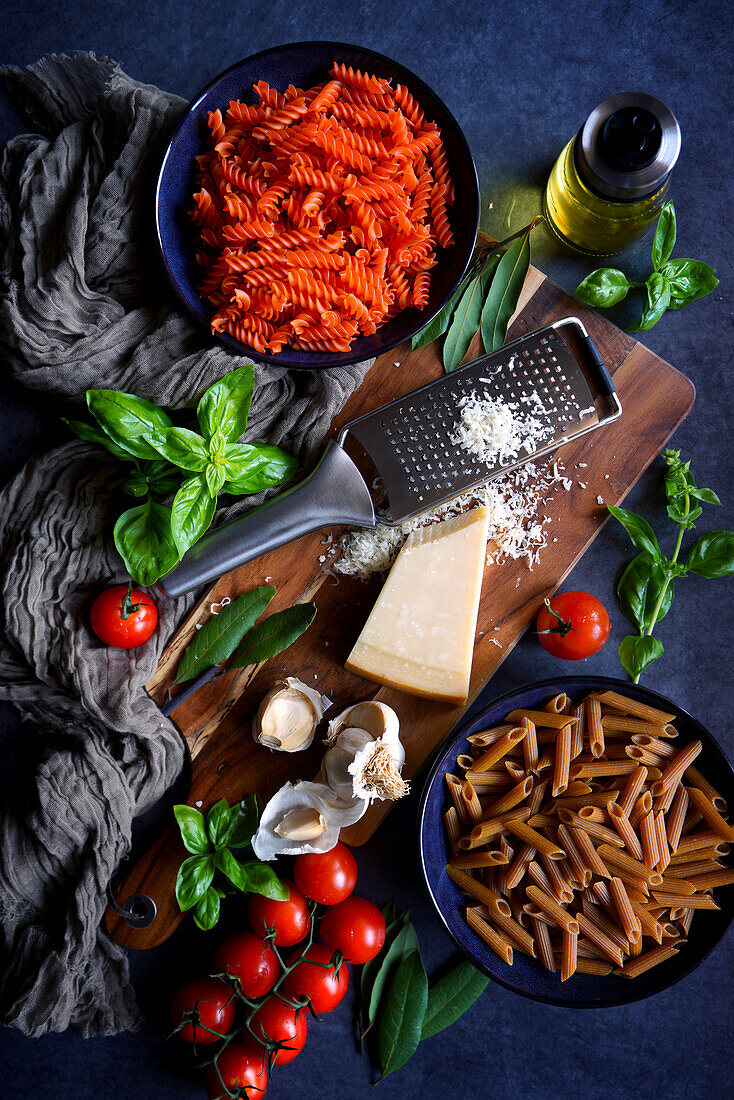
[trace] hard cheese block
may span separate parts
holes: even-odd
[[[479,507],[435,525],[417,530],[410,535],[394,564],[369,618],[346,663],[348,669],[367,678],[414,694],[457,703],[465,702],[468,695],[477,617],[486,552],[488,514],[486,508]]]

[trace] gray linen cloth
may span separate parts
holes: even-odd
[[[105,583],[125,578],[110,535],[120,504],[112,487],[114,459],[77,439],[30,461],[0,495],[0,562],[1,578],[0,699],[16,703],[38,748],[39,763],[25,790],[0,811],[0,1020],[34,1036],[75,1025],[84,1035],[107,1034],[135,1026],[139,1019],[125,955],[101,928],[108,884],[130,841],[132,819],[159,798],[179,773],[185,755],[181,737],[142,690],[172,632],[192,600],[159,601],[160,625],[154,640],[134,652],[108,649],[88,629],[89,602]],[[177,307],[155,252],[151,218],[156,171],[165,143],[184,106],[184,100],[130,79],[113,61],[87,55],[46,57],[26,70],[4,69],[3,80],[38,132],[17,137],[6,148],[0,169],[1,280],[0,337],[3,363],[21,383],[78,403],[89,386],[129,390],[174,410],[187,405],[209,384],[245,360],[212,340]],[[306,461],[312,458],[334,415],[363,378],[370,364],[298,375],[257,363],[248,438],[278,443]],[[221,513],[229,516],[252,505],[251,499]]]

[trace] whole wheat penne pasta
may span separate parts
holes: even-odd
[[[597,698],[588,697],[584,702],[585,712],[585,724],[591,753],[593,757],[598,758],[604,753],[605,744],[604,733],[601,718],[601,706]]]
[[[506,817],[508,830],[525,843],[535,848],[537,852],[543,854],[550,859],[564,859],[564,851],[541,833],[520,820],[508,820]]]
[[[652,794],[648,791],[644,791],[638,798],[629,815],[630,822],[633,828],[638,829],[643,818],[652,810],[653,804]]]
[[[459,820],[461,824],[468,824],[470,820],[467,812],[466,805],[462,797],[461,792],[463,785],[463,781],[451,773],[447,773],[445,777],[446,784]]]
[[[598,853],[617,876],[622,878],[631,877],[647,884],[659,886],[662,882],[662,875],[653,868],[631,856],[628,852],[619,850],[603,844],[599,846]]]
[[[571,810],[561,809],[558,814],[559,817],[564,824],[581,829],[598,840],[615,847],[624,847],[623,842],[615,831],[595,822],[587,820]]]
[[[555,828],[557,822],[556,815],[549,813],[539,813],[533,815],[529,818],[527,823],[531,828],[547,830]]]
[[[659,944],[662,942],[662,927],[655,917],[643,906],[639,904],[636,900],[630,898],[633,909],[641,924],[643,935],[651,937]]]
[[[690,881],[700,875],[712,873],[725,868],[725,866],[720,860],[713,858],[698,860],[692,860],[686,863],[674,865],[672,862],[666,870],[665,876],[666,880],[673,878],[677,878]]]
[[[580,931],[589,939],[601,949],[605,956],[609,958],[619,966],[623,965],[624,956],[620,947],[596,924],[584,913],[577,913],[576,920]]]
[[[608,812],[613,826],[623,841],[626,849],[636,860],[641,860],[643,855],[641,844],[633,828],[627,815],[618,804],[611,802],[608,807]]]
[[[575,763],[570,770],[570,777],[574,779],[581,779],[591,777],[621,776],[632,774],[637,769],[638,764],[631,760],[620,760],[599,761],[592,763]]]
[[[570,827],[569,832],[579,851],[584,862],[594,874],[607,878],[612,876],[603,858],[594,846],[589,835],[583,829]]]
[[[622,951],[623,955],[628,954],[630,946],[629,941],[623,931],[616,922],[616,911],[612,907],[613,920],[597,903],[584,899],[582,903],[582,911],[591,922],[598,928]]]
[[[685,819],[689,801],[687,790],[682,783],[678,787],[672,802],[666,824],[667,840],[672,853],[676,853],[681,836],[682,829]]]
[[[593,694],[600,702],[626,715],[638,717],[654,725],[665,726],[673,722],[675,715],[669,714],[613,691],[609,690]]]
[[[734,828],[728,824],[714,806],[710,798],[701,790],[691,786],[688,790],[689,798],[710,828],[718,836],[729,842],[734,841]]]
[[[647,778],[647,768],[643,766],[638,766],[630,773],[618,802],[623,812],[629,816],[631,810],[641,792]]]
[[[677,949],[669,946],[660,946],[644,952],[634,960],[630,960],[624,965],[615,970],[615,974],[631,979],[668,960],[677,954]]]
[[[661,923],[663,945],[672,946],[674,945],[672,941],[676,942],[681,939],[679,927],[671,921],[666,921]]]
[[[537,860],[533,860],[528,866],[528,875],[534,884],[550,895],[554,893],[552,885],[544,869]]]
[[[691,880],[697,890],[706,890],[734,883],[734,868],[726,868],[698,874]]]
[[[462,786],[460,790],[460,797],[464,805],[467,819],[475,825],[482,819],[482,807],[479,798],[470,781],[467,780]]]
[[[611,973],[613,969],[612,965],[605,961],[583,957],[577,957],[577,963],[576,972],[601,976],[605,976]]]
[[[648,734],[636,734],[632,736],[632,743],[645,750],[654,753],[660,757],[670,760],[676,756],[676,746],[669,742]]]
[[[514,850],[509,844],[504,836],[500,838],[500,850],[505,858],[505,864],[497,868],[495,881],[496,881],[497,892],[504,894],[508,894],[507,880],[507,871],[509,864],[514,857]]]
[[[637,766],[643,765],[648,766],[648,765],[660,768],[664,766],[665,758],[653,752],[633,744],[625,746],[625,755]]]
[[[709,848],[717,844],[721,839],[720,835],[710,828],[696,833],[684,836],[680,842],[674,860],[680,862],[686,854],[699,850]]]
[[[693,741],[677,752],[673,758],[664,768],[660,782],[663,790],[658,791],[653,788],[654,797],[667,791],[672,787],[676,787],[686,770],[700,754],[703,748],[701,741]]]
[[[473,765],[474,757],[469,754],[462,753],[457,756],[456,761],[457,765],[463,770],[465,771]]]
[[[487,904],[490,920],[515,944],[526,953],[535,958],[535,945],[532,937],[520,923],[510,915],[511,908],[506,899],[492,895],[492,899]]]
[[[459,843],[459,848],[463,850],[472,850],[478,847],[483,847],[488,843],[511,831],[510,824],[526,820],[529,816],[529,809],[525,807],[519,807],[496,818],[486,820],[475,826],[469,835],[462,837]]]
[[[544,750],[540,756],[535,770],[539,775],[551,768],[552,768],[554,760],[554,749],[550,745],[544,749]]]
[[[523,718],[527,718],[537,726],[558,729],[566,725],[575,723],[576,719],[570,715],[554,713],[554,714],[541,710],[523,709],[519,709],[512,712],[507,716],[508,720],[521,722]]]
[[[552,790],[552,795],[555,797],[563,793],[567,788],[569,780],[570,755],[571,747],[571,727],[567,726],[559,730],[556,740]]]
[[[496,799],[487,807],[483,816],[487,820],[501,816],[508,811],[514,809],[518,804],[526,799],[532,790],[533,780],[531,776],[525,776],[507,792]]]
[[[526,778],[526,773],[523,767],[521,767],[519,762],[516,762],[509,759],[505,759],[504,766],[514,785]]]
[[[537,957],[547,969],[552,972],[556,969],[553,950],[551,943],[550,930],[550,926],[545,922],[535,917],[531,917],[531,922],[536,948]]]
[[[510,729],[484,751],[474,762],[470,772],[472,773],[486,771],[505,756],[518,744],[524,739],[526,731],[523,727],[517,726]]]
[[[660,726],[647,722],[642,719],[623,715],[616,712],[603,713],[602,722],[606,733],[625,732],[639,734],[648,734],[655,737],[673,738],[678,736],[678,732],[673,725]]]
[[[562,935],[561,967],[560,982],[564,982],[576,973],[578,965],[578,935],[564,929]]]
[[[525,735],[522,741],[523,756],[525,768],[528,773],[535,772],[538,760],[538,746],[535,723],[526,717],[521,720],[521,725],[525,732]]]
[[[609,881],[609,891],[620,922],[630,943],[635,943],[641,938],[642,928],[638,917],[635,913],[623,882],[617,876]]]
[[[571,748],[570,755],[572,761],[582,753],[585,727],[584,720],[584,708],[583,703],[570,709],[570,714],[577,719],[576,724],[571,727]]]
[[[561,865],[558,861],[551,860],[541,854],[540,857],[541,862],[551,886],[551,894],[562,904],[569,904],[573,901],[574,893],[569,884],[559,869]]]
[[[528,806],[531,811],[531,815],[535,815],[540,809],[543,803],[548,785],[549,779],[548,778],[536,783],[533,788],[528,799]]]
[[[461,834],[461,826],[455,806],[451,806],[444,814],[443,819],[449,845],[454,856],[458,849],[458,845]]]
[[[570,797],[566,794],[562,797],[557,799],[550,807],[551,811],[555,813],[561,809],[569,809],[577,812],[585,806],[599,806],[606,807],[609,802],[614,802],[620,794],[617,788],[606,791],[590,792],[576,796]]]
[[[530,922],[529,918],[524,912],[522,902],[517,891],[513,894],[509,895],[506,899],[510,906],[512,915],[517,923],[526,929],[530,929]],[[518,949],[523,950],[520,946]]]
[[[570,781],[567,789],[562,798],[572,798],[581,797],[587,795],[594,795],[591,786],[586,782],[578,780],[574,781]]]
[[[471,744],[480,747],[485,748],[493,744],[497,741],[505,734],[514,728],[514,723],[505,723],[470,735],[466,738]]]
[[[577,949],[577,953],[579,960],[582,958],[589,959],[602,960],[606,961],[606,957],[599,947],[594,944],[586,937],[579,935]]]
[[[449,862],[451,866],[463,870],[480,869],[504,865],[508,862],[505,854],[498,850],[484,850],[475,852],[462,852],[452,857]]]
[[[651,869],[655,868],[659,860],[660,856],[658,848],[658,839],[654,813],[652,810],[642,818],[640,825],[640,835],[643,852],[643,860],[647,867]]]
[[[533,860],[536,853],[536,849],[527,843],[523,843],[512,864],[508,867],[506,879],[507,888],[511,890],[518,886],[526,874],[529,866]]]
[[[658,891],[653,889],[651,892],[653,897],[660,905],[672,908],[689,909],[718,910],[720,907],[710,895],[705,893],[683,896]]]
[[[468,908],[466,912],[466,921],[469,926],[504,962],[511,966],[513,965],[513,949],[511,944],[501,933],[496,930],[480,915],[480,911],[476,908]]]
[[[592,870],[584,861],[579,850],[566,826],[562,824],[558,828],[558,841],[565,852],[576,881],[582,887],[588,887],[592,879]]]
[[[475,790],[481,795],[487,792],[501,791],[509,789],[513,782],[504,768],[502,771],[472,772],[471,777],[471,783]]]
[[[671,878],[666,872],[663,877],[663,881],[659,888],[663,892],[667,894],[674,894],[684,896],[692,896],[698,888],[691,881],[681,878]]]
[[[526,891],[527,896],[560,927],[574,933],[579,934],[579,925],[576,919],[564,909],[557,902],[550,894],[536,886],[529,886]]]
[[[606,810],[599,806],[586,805],[580,808],[577,812],[579,817],[586,821],[594,822],[598,824],[603,824],[609,822],[609,815]]]
[[[630,879],[625,879],[624,873],[620,873],[616,876],[621,878],[625,883],[626,890],[631,901],[644,906],[649,900],[649,886],[645,883],[635,882]]]
[[[665,871],[669,863],[671,854],[667,839],[665,824],[664,812],[660,811],[655,816],[655,821],[659,858],[656,867],[661,873]]]
[[[590,887],[591,893],[605,909],[610,910],[615,909],[607,882],[599,880]]]
[[[545,712],[560,714],[570,714],[569,708],[571,701],[567,694],[563,693],[559,693],[547,702],[541,709]]]
[[[675,922],[680,930],[682,936],[687,937],[691,926],[694,914],[694,910],[685,910],[680,916],[676,917]]]
[[[686,781],[692,786],[696,787],[709,797],[715,808],[722,814],[727,811],[727,804],[726,800],[714,786],[693,766],[689,766],[684,774]]]

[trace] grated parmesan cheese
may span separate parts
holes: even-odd
[[[527,406],[527,411],[522,410],[517,402],[505,402],[496,398],[479,396],[475,393],[464,396],[458,404],[459,416],[451,441],[473,454],[488,465],[512,463],[523,452],[529,455],[554,433],[547,420],[539,419],[547,415],[539,395],[535,393],[521,397],[520,402]]]

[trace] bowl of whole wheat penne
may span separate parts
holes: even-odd
[[[640,686],[608,678],[572,676],[545,681],[502,697],[461,725],[438,754],[424,787],[419,818],[422,868],[429,894],[449,935],[481,971],[513,991],[544,1002],[575,1007],[599,1007],[638,1000],[670,986],[702,962],[724,934],[734,915],[734,831],[727,808],[734,805],[734,771],[716,740],[696,719],[661,695]]]

